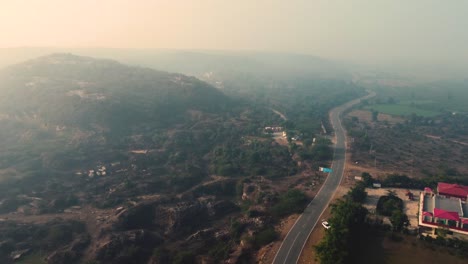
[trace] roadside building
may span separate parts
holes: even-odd
[[[452,184],[440,182],[437,187],[438,194],[442,196],[459,198],[464,201],[466,201],[468,196],[468,186],[465,186],[457,184]]]
[[[275,126],[268,126],[264,128],[264,131],[268,133],[282,132],[283,131],[283,127]]]
[[[438,228],[448,228],[450,231],[463,234],[468,235],[468,205],[466,199],[467,195],[463,195],[464,191],[468,189],[468,186],[464,186],[455,184],[439,183],[437,188],[438,192],[436,195],[430,188],[425,188],[424,192],[421,191],[419,215],[419,225],[423,227],[431,228],[433,231]]]

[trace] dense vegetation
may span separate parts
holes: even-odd
[[[325,236],[315,249],[320,263],[355,263],[356,259],[360,258],[359,254],[363,251],[362,244],[367,238],[367,236],[377,236],[369,227],[376,227],[383,230],[386,228],[381,222],[368,219],[368,211],[362,205],[367,196],[364,188],[372,184],[373,180],[371,175],[367,173],[362,174],[363,181],[360,182],[345,195],[344,199],[339,201],[332,205],[332,216],[328,221],[331,227],[326,232]],[[401,231],[408,223],[408,218],[403,212],[403,201],[390,191],[388,195],[380,197],[377,206],[377,213],[385,216],[390,216],[390,220],[392,224],[393,231]],[[391,237],[395,239],[401,239],[395,233],[391,233]]]
[[[326,235],[316,247],[316,250],[319,261],[323,264],[352,263],[354,248],[359,245],[356,241],[356,237],[358,237],[366,227],[365,222],[367,211],[361,204],[358,197],[365,197],[366,195],[365,191],[360,186],[356,189],[351,190],[345,199],[337,201],[336,203],[332,205],[332,216],[328,221],[331,227],[326,231]]]
[[[278,203],[271,208],[272,214],[279,217],[292,214],[293,213],[301,213],[307,201],[305,194],[297,190],[291,190],[286,193],[280,196]]]
[[[242,145],[232,142],[232,145],[228,143],[213,149],[212,170],[214,174],[230,176],[249,176],[264,175],[270,177],[279,177],[287,175],[292,175],[296,173],[296,165],[290,157],[289,152],[287,148],[278,148],[277,146],[273,145],[271,139],[265,139],[257,140],[253,139],[246,142]]]

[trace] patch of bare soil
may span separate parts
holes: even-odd
[[[326,178],[325,175],[312,171],[309,167],[308,169],[304,170],[302,174],[285,178],[279,181],[272,182],[271,186],[278,192],[284,192],[291,188],[296,188],[302,190],[311,200],[316,195]],[[275,256],[280,247],[283,240],[296,221],[299,216],[298,214],[294,214],[285,219],[282,220],[279,225],[275,226],[275,230],[280,234],[278,240],[264,247],[258,251],[256,259],[258,263],[272,263]]]
[[[91,237],[91,243],[84,253],[84,259],[87,259],[94,255],[94,251],[99,243],[101,243],[100,235],[102,230],[110,227],[112,221],[117,217],[118,213],[115,209],[98,209],[91,206],[82,206],[84,207],[73,209],[68,209],[63,213],[46,214],[36,215],[27,215],[15,212],[16,213],[11,213],[0,215],[0,219],[14,221],[20,223],[26,223],[43,224],[51,221],[55,219],[72,220],[80,221],[85,223],[87,231]]]
[[[405,236],[402,242],[396,242],[386,237],[383,241],[381,246],[384,248],[386,263],[419,264],[435,263],[454,264],[459,264],[466,263],[466,259],[457,256],[443,248],[439,248],[434,246],[428,246],[418,241],[416,237],[409,236]]]
[[[275,141],[277,143],[282,146],[287,146],[289,145],[286,137],[284,137],[282,132],[276,132],[274,133],[273,134],[273,138]]]
[[[280,247],[283,240],[298,218],[300,214],[294,214],[285,219],[282,220],[279,225],[274,228],[280,235],[279,239],[272,243],[262,248],[258,251],[256,259],[256,263],[264,264],[268,264],[273,262],[275,256]]]
[[[368,188],[366,191],[368,195],[366,201],[364,205],[371,213],[375,212],[378,200],[382,196],[387,195],[389,191],[394,191],[399,198],[403,200],[404,208],[404,213],[407,215],[410,222],[409,228],[416,228],[418,225],[418,216],[417,218],[418,213],[420,193],[422,191],[420,190],[398,189],[394,188],[380,188],[376,189]],[[408,196],[406,195],[409,190],[414,196],[413,200],[409,200]],[[387,223],[391,223],[388,219]],[[387,217],[384,217],[384,221]]]

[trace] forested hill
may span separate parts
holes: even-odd
[[[100,60],[67,54],[53,54],[12,66],[0,71],[0,151],[0,170],[7,170],[8,174],[0,173],[0,181],[14,177],[35,176],[44,169],[56,169],[65,171],[90,165],[100,161],[118,160],[130,150],[137,148],[162,148],[154,137],[163,137],[169,130],[190,127],[196,123],[223,117],[223,114],[232,112],[233,102],[217,89],[195,78],[144,68],[126,66],[111,60]]]
[[[229,99],[216,89],[198,79],[178,74],[172,74],[145,68],[133,67],[126,66],[111,60],[100,60],[68,54],[53,54],[9,67],[0,72],[0,112],[3,116],[17,119],[30,118],[48,125],[87,127],[98,124],[102,127],[113,128],[131,127],[149,121],[153,123],[164,124],[182,119],[188,110],[197,110],[209,112],[218,112],[223,107],[229,104]]]

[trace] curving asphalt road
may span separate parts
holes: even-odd
[[[318,193],[306,208],[289,232],[283,241],[273,261],[274,264],[291,264],[297,262],[311,232],[318,222],[319,218],[327,206],[341,181],[343,174],[345,162],[346,147],[345,136],[345,131],[341,124],[340,116],[345,110],[365,99],[375,96],[375,92],[371,92],[367,96],[354,100],[335,108],[330,111],[330,120],[334,130],[336,139],[334,147],[334,157],[332,165],[333,171],[328,176]]]

